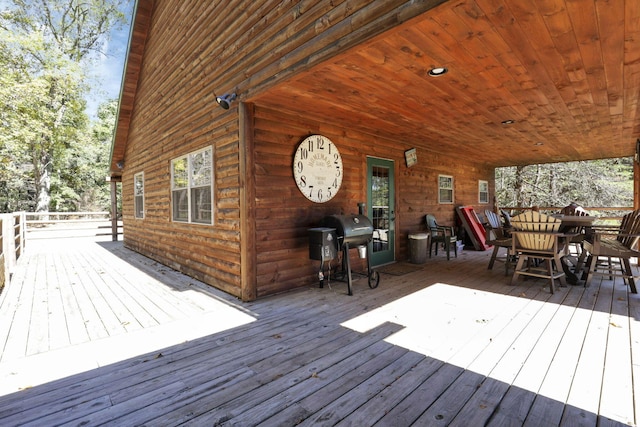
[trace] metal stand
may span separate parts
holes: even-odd
[[[347,277],[348,295],[353,296],[352,285],[352,272],[349,254],[350,250],[349,243],[344,243],[342,247],[342,271]],[[368,246],[363,246],[367,252],[367,270],[366,274],[355,272],[355,274],[359,274],[368,277],[368,284],[371,289],[377,288],[379,284],[380,276],[378,271],[372,270],[371,265],[370,258],[368,255]]]

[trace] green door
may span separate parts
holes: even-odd
[[[372,267],[395,261],[395,225],[394,163],[393,161],[369,157],[367,161],[367,215],[371,219],[374,230],[372,243],[369,249]]]

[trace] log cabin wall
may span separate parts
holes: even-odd
[[[175,269],[183,272],[241,298],[240,223],[239,134],[237,109],[224,110],[215,103],[215,93],[220,94],[232,87],[225,73],[216,73],[216,55],[212,53],[221,46],[210,42],[223,30],[215,3],[158,1],[154,10],[144,55],[128,139],[122,185],[124,240],[126,246]],[[213,147],[214,176],[213,213],[214,225],[189,224],[172,221],[171,200],[171,160],[209,146]],[[144,171],[144,219],[134,218],[133,187],[133,175]]]
[[[425,213],[434,213],[442,225],[455,225],[455,205],[473,206],[480,213],[493,205],[478,203],[478,180],[493,182],[494,169],[476,165],[463,164],[452,158],[441,157],[426,151],[418,151],[418,163],[410,168],[406,167],[404,151],[413,147],[410,142],[391,140],[334,126],[327,120],[318,121],[311,117],[264,108],[257,105],[255,109],[255,162],[254,169],[256,186],[255,215],[257,282],[257,296],[262,296],[310,284],[317,283],[318,261],[310,260],[308,255],[308,229],[316,226],[325,215],[358,213],[358,202],[367,202],[366,176],[367,155],[391,160],[395,162],[396,187],[396,257],[400,262],[408,259],[408,234],[425,231],[423,220]],[[302,195],[295,184],[292,169],[292,162],[295,150],[300,142],[309,134],[321,134],[330,138],[339,149],[343,160],[344,176],[340,191],[331,201],[320,204],[311,202]],[[438,204],[438,177],[439,173],[454,176],[455,204]],[[494,194],[490,189],[490,201]],[[366,268],[362,263],[359,268]]]
[[[444,224],[454,222],[453,205],[437,205],[437,170],[456,176],[456,204],[471,203],[459,195],[473,194],[476,199],[477,176],[487,180],[489,171],[456,165],[455,174],[451,159],[437,159],[443,166],[433,168],[435,160],[418,151],[419,164],[406,171],[403,152],[412,145],[332,127],[324,121],[261,109],[258,104],[254,124],[243,123],[238,101],[225,111],[215,103],[215,96],[234,91],[247,101],[285,79],[431,8],[442,0],[416,3],[403,1],[377,2],[294,2],[269,0],[249,2],[239,0],[223,2],[160,0],[139,2],[152,11],[147,14],[150,21],[134,88],[130,125],[122,128],[126,131],[125,167],[122,173],[125,246],[245,300],[313,283],[315,267],[308,258],[306,229],[327,214],[357,212],[357,202],[366,200],[366,155],[396,160],[396,176],[398,259],[407,258],[406,233],[422,230],[421,215],[434,211]],[[311,131],[334,137],[342,150],[348,182],[343,183],[340,198],[321,207],[314,206],[299,193],[292,178],[291,161],[296,144]],[[185,224],[172,221],[170,160],[209,146],[213,147],[214,177],[214,225]],[[138,172],[144,172],[144,219],[134,218],[133,178]],[[242,135],[255,124],[255,152],[246,153]],[[256,164],[244,164],[252,155]],[[408,199],[404,191],[414,191]]]

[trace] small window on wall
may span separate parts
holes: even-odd
[[[454,199],[454,195],[453,178],[452,176],[442,175],[438,175],[439,189],[439,203],[444,204],[449,203],[453,203]]]
[[[489,203],[489,185],[488,181],[480,180],[479,181],[479,203],[484,204]]]
[[[134,175],[134,204],[135,218],[140,219],[144,219],[144,174],[145,173],[141,172]]]
[[[175,159],[171,161],[172,197],[172,217],[174,221],[181,222],[204,224],[213,224],[212,198],[213,188],[212,147],[207,148]]]

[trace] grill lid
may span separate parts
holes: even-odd
[[[361,245],[366,244],[372,239],[373,231],[373,227],[371,221],[364,215],[351,214],[349,215],[331,215],[324,218],[321,223],[321,226],[326,227],[335,228],[339,240],[342,240],[342,244],[347,243],[351,245]]]

